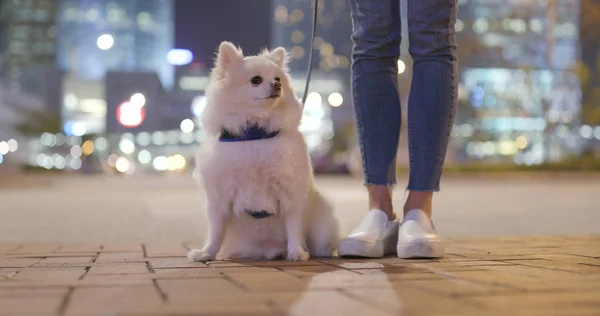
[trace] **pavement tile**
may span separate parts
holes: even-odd
[[[262,267],[275,267],[280,268],[292,266],[321,266],[325,264],[315,260],[303,261],[296,261],[278,260],[274,260],[272,261],[251,261],[250,264],[251,266]]]
[[[221,277],[224,275],[215,269],[205,268],[164,268],[162,269],[155,269],[154,271],[157,279],[171,279],[204,278],[208,278]]]
[[[540,313],[543,311],[562,311],[565,315],[569,315],[571,310],[580,307],[586,307],[590,309],[595,309],[597,313],[600,308],[600,291],[591,291],[589,292],[570,292],[548,293],[528,293],[512,295],[500,295],[476,297],[468,298],[469,300],[482,305],[484,309],[505,310],[508,312],[518,311],[522,313],[533,311]]]
[[[395,283],[386,288],[378,289],[346,289],[342,291],[361,301],[378,306],[393,313],[393,315],[478,315],[488,315],[485,310],[473,303],[468,303],[459,298],[451,298],[429,291],[400,283]]]
[[[85,274],[85,268],[81,267],[72,267],[66,268],[50,267],[48,268],[29,268],[21,271],[15,275],[10,278],[10,280],[19,281],[35,281],[39,282],[50,281],[68,281],[77,280]]]
[[[461,279],[449,279],[432,279],[408,280],[398,281],[396,284],[400,286],[405,286],[409,285],[448,296],[464,296],[487,295],[492,295],[500,293],[519,293],[524,291],[514,288],[493,284],[486,284],[473,282]]]
[[[129,263],[107,264],[96,264],[89,270],[88,275],[116,274],[126,274],[145,273],[149,273],[146,263],[136,262],[133,263]]]
[[[353,298],[336,291],[305,291],[307,292],[287,293],[274,293],[268,296],[276,305],[282,309],[289,315],[300,316],[308,315],[317,316],[344,315],[349,315],[390,316],[395,314],[375,307],[364,302]]]
[[[152,281],[156,276],[152,274],[109,274],[91,275],[87,274],[83,279],[73,284],[75,286],[97,285],[104,286],[136,285],[150,285]]]
[[[206,295],[215,295],[216,293],[220,293],[230,295],[240,295],[244,293],[241,287],[223,277],[218,278],[186,279],[168,279],[156,280],[159,287],[167,296],[169,300],[173,297],[184,295],[194,295],[200,297]]]
[[[101,252],[141,252],[143,251],[142,244],[140,243],[104,243]]]
[[[171,243],[164,242],[162,243],[150,243],[145,245],[146,256],[150,258],[153,257],[181,257],[187,255],[188,249],[184,247],[182,243],[170,242]]]
[[[560,261],[550,260],[524,260],[512,261],[508,260],[505,262],[513,263],[517,265],[532,267],[536,267],[550,269],[580,273],[600,273],[600,264],[596,265],[592,265]]]
[[[490,316],[519,315],[598,315],[600,291],[600,258],[595,257],[595,248],[600,246],[600,236],[519,237],[452,240],[451,253],[438,260],[404,260],[393,256],[377,259],[328,258],[304,262],[235,260],[214,261],[207,264],[190,262],[185,257],[186,250],[183,244],[175,242],[144,245],[134,243],[106,245],[72,244],[53,249],[58,245],[0,243],[0,315],[46,315],[56,313],[63,302],[69,302],[64,315],[313,315],[458,315],[465,316],[486,315]]]
[[[160,313],[164,306],[162,299],[157,290],[154,286],[137,286],[135,287],[88,288],[76,288],[72,294],[65,315],[117,315],[129,313],[136,313],[142,315],[151,315]]]
[[[0,242],[0,255],[1,255],[8,252],[15,251],[23,245],[16,243]]]
[[[38,258],[0,258],[0,268],[17,268],[30,267],[34,265],[40,261],[42,259]]]
[[[307,278],[302,278],[306,283],[305,288],[311,290],[339,289],[350,288],[375,288],[388,287],[392,281],[385,272],[377,269],[368,269],[372,272],[368,275],[364,275],[347,270],[340,269],[335,271],[320,273]]]
[[[577,247],[561,248],[560,253],[567,254],[577,255],[582,256],[597,258],[600,258],[600,250],[598,246],[594,247],[589,246],[591,245],[585,245],[587,246]]]
[[[42,296],[61,296],[66,295],[68,291],[68,287],[45,288],[35,287],[30,287],[28,288],[0,288],[0,297],[4,298],[8,297],[12,297],[35,296],[35,297]]]
[[[50,257],[43,259],[35,265],[36,268],[41,267],[77,267],[82,266],[80,267],[90,266],[96,257]]]
[[[28,243],[17,249],[12,251],[6,252],[6,254],[32,254],[47,253],[51,253],[56,250],[60,248],[61,244],[47,243]]]
[[[306,281],[283,272],[279,271],[280,272],[274,272],[262,273],[258,272],[254,273],[226,273],[227,276],[234,282],[251,291],[303,291],[306,287]]]
[[[102,252],[98,257],[95,263],[114,263],[135,262],[143,262],[147,261],[147,258],[144,258],[144,254],[140,251],[141,252]]]
[[[0,268],[0,281],[3,280],[7,279],[14,275],[19,271],[20,271],[20,268]]]
[[[209,269],[214,269],[220,272],[225,274],[236,273],[259,273],[274,272],[278,272],[282,271],[278,269],[273,267],[218,267],[216,268],[211,268]]]
[[[102,247],[100,244],[63,244],[62,246],[53,252],[58,253],[86,253],[97,252],[101,251]]]
[[[592,258],[583,256],[567,254],[541,254],[539,255],[532,255],[531,258],[540,259],[550,260],[564,262],[583,264],[593,265],[600,266],[600,258]]]
[[[57,313],[63,301],[63,296],[33,296],[11,297],[0,296],[0,315],[12,316],[19,315],[53,315]]]
[[[176,258],[150,258],[149,260],[150,264],[153,269],[170,268],[192,268],[207,267],[207,265],[203,263],[199,262],[190,262],[187,258],[183,257]]]
[[[324,273],[336,271],[345,271],[337,267],[326,265],[322,265],[320,266],[294,266],[280,267],[281,270],[294,276],[302,278],[307,277],[312,277]],[[352,273],[351,271],[347,273]]]

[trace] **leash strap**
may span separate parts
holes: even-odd
[[[314,7],[313,18],[312,33],[310,49],[307,74],[305,86],[304,90],[304,94],[302,98],[302,108],[304,108],[306,101],[309,89],[309,85],[313,67],[312,67],[314,51],[314,44],[316,32],[317,24],[318,6],[319,0],[314,0]]]

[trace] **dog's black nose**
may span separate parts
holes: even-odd
[[[281,83],[278,81],[274,81],[271,83],[271,87],[275,89],[277,91],[281,90]]]

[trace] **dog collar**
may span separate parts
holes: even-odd
[[[247,141],[267,139],[272,138],[278,135],[280,131],[276,131],[268,132],[265,128],[255,124],[247,127],[242,130],[240,134],[235,133],[223,128],[219,136],[219,142],[234,142]]]
[[[265,211],[252,211],[247,213],[255,219],[260,219],[268,217],[273,215]]]

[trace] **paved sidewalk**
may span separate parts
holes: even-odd
[[[205,264],[187,262],[184,256],[191,243],[149,244],[36,244],[0,243],[0,315],[273,315],[345,315],[545,315],[600,315],[600,236],[574,236],[482,239],[454,239],[444,260],[403,260],[393,257],[375,260],[343,259],[336,258],[298,263],[282,261],[257,262],[251,261],[224,261]]]

